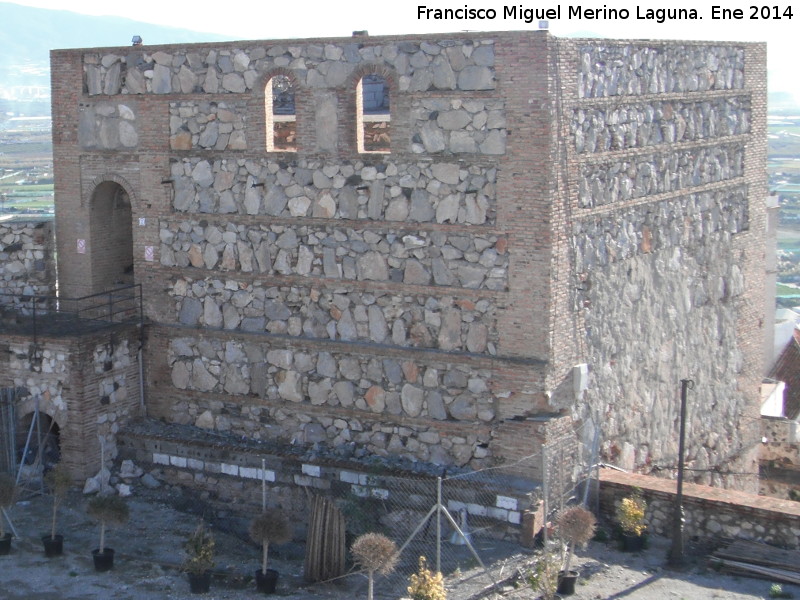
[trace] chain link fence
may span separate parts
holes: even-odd
[[[335,499],[347,522],[348,549],[357,535],[378,531],[393,540],[401,551],[397,569],[376,588],[376,597],[384,590],[387,597],[403,596],[411,574],[417,571],[420,556],[425,557],[429,569],[441,572],[450,581],[458,578],[460,586],[467,579],[477,588],[490,589],[499,582],[499,571],[491,567],[521,553],[520,537],[526,528],[533,534],[544,516],[550,521],[559,510],[570,504],[585,502],[597,459],[598,436],[586,443],[586,431],[579,429],[541,446],[540,451],[511,464],[467,472],[443,472],[441,477],[354,473],[352,485],[341,489]]]

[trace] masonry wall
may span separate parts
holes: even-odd
[[[0,386],[21,390],[16,411],[20,427],[25,417],[38,410],[52,418],[58,426],[61,458],[77,480],[96,474],[100,467],[102,442],[106,460],[113,460],[117,455],[116,435],[122,423],[141,414],[140,381],[138,354],[140,343],[138,329],[117,327],[101,333],[55,337],[43,336],[36,339],[19,335],[6,335],[0,347]]]
[[[568,242],[562,246],[571,266],[559,310],[574,316],[561,335],[566,352],[582,356],[591,369],[586,399],[573,410],[600,427],[604,459],[627,468],[673,477],[676,468],[681,379],[693,379],[696,387],[689,393],[686,458],[696,481],[757,490],[758,388],[762,375],[757,348],[764,336],[763,292],[764,288],[765,172],[765,50],[763,45],[581,40],[559,41],[563,89],[566,171],[564,178],[572,194],[565,210]]]
[[[708,548],[715,548],[733,539],[751,540],[786,548],[797,549],[800,545],[800,506],[797,501],[760,496],[755,494],[686,483],[683,490],[683,506],[685,514],[684,538]],[[615,521],[615,512],[622,499],[638,490],[647,502],[645,518],[649,533],[667,536],[671,535],[676,493],[676,483],[658,478],[603,469],[600,476],[600,500],[601,514],[611,522]]]
[[[55,263],[52,219],[27,219],[14,218],[0,220],[0,298],[0,308],[22,308],[22,296],[38,295],[43,296],[55,296]]]
[[[308,443],[349,444],[424,461],[478,467],[534,454],[551,435],[562,435],[572,419],[592,421],[602,432],[604,457],[636,468],[669,470],[676,454],[675,397],[681,378],[694,374],[709,410],[692,413],[689,448],[691,464],[753,466],[745,419],[758,398],[753,353],[760,347],[763,207],[750,198],[764,198],[765,51],[763,45],[556,40],[543,31],[378,38],[329,39],[57,51],[52,54],[59,223],[59,255],[64,289],[73,294],[86,285],[95,240],[89,216],[96,188],[110,180],[130,197],[135,279],[144,285],[146,314],[151,323],[147,345],[148,411],[154,417],[242,435]],[[355,88],[362,74],[383,74],[391,91],[390,153],[377,155],[357,152]],[[296,88],[297,152],[266,152],[264,88],[276,73],[290,77]],[[589,390],[576,393],[572,368],[585,362],[590,368]],[[78,238],[86,241],[86,254],[75,251]]]
[[[58,81],[80,82],[81,94],[54,95],[70,135],[58,149],[61,167],[82,186],[60,205],[77,216],[64,218],[64,289],[78,289],[87,259],[73,249],[98,185],[112,177],[131,197],[135,279],[144,284],[146,312],[152,323],[148,345],[148,414],[220,431],[306,443],[357,444],[374,453],[399,455],[436,463],[480,466],[503,457],[494,435],[507,419],[535,415],[548,408],[542,387],[547,355],[546,280],[530,261],[547,262],[546,219],[527,203],[547,206],[550,142],[546,64],[532,60],[549,52],[547,35],[529,36],[522,49],[516,36],[468,35],[444,37],[370,38],[55,52],[52,60],[63,67]],[[366,73],[380,73],[389,80],[391,97],[391,154],[359,154],[356,149],[356,83]],[[296,85],[297,153],[266,152],[263,89],[273,74],[287,74]],[[510,158],[508,122],[530,114],[530,93],[540,96],[534,123],[513,143],[514,167],[542,178],[519,188],[502,173]],[[540,424],[530,423],[529,454],[537,452]],[[527,212],[523,220],[500,199],[509,197]],[[85,231],[89,256],[100,233]],[[522,90],[509,79],[517,74],[532,85]],[[531,58],[525,67],[508,59]]]

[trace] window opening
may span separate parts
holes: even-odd
[[[357,137],[359,153],[390,153],[390,100],[389,87],[385,78],[376,74],[369,74],[360,79],[357,89],[357,104],[358,126]]]
[[[281,151],[296,152],[296,125],[295,92],[291,79],[285,75],[276,75],[269,80],[265,91],[267,146],[267,151]]]

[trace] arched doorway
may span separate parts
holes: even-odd
[[[112,181],[105,181],[97,186],[92,196],[90,211],[92,282],[92,292],[99,292],[134,283],[132,215],[131,202],[128,194],[122,186]]]
[[[17,463],[24,466],[34,468],[39,472],[46,472],[58,463],[61,457],[60,428],[57,422],[44,412],[39,411],[37,424],[36,419],[36,413],[32,412],[23,416],[20,420],[16,435]]]

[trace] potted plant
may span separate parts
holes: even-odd
[[[556,521],[559,534],[565,546],[563,569],[559,572],[557,592],[561,595],[572,595],[575,591],[575,583],[579,575],[578,571],[570,570],[571,561],[573,556],[575,547],[584,545],[593,538],[597,522],[594,514],[581,506],[572,506],[562,511],[557,517]]]
[[[66,467],[63,463],[59,463],[45,475],[45,481],[52,496],[53,500],[51,531],[49,535],[45,535],[41,538],[44,546],[45,556],[49,557],[53,557],[61,555],[63,551],[63,536],[56,533],[57,518],[58,508],[72,484],[72,479]]]
[[[630,552],[640,551],[644,546],[644,534],[646,530],[645,515],[647,504],[640,492],[636,492],[622,499],[616,510],[616,519],[622,531],[623,551]]]
[[[212,535],[206,531],[204,524],[201,522],[189,538],[184,547],[187,557],[182,566],[188,575],[191,593],[207,593],[210,588],[211,570],[214,565],[214,553],[215,543]]]
[[[274,593],[277,584],[278,572],[267,568],[268,560],[268,549],[270,543],[283,544],[291,539],[291,525],[282,511],[273,508],[266,510],[251,521],[249,532],[251,539],[262,546],[262,564],[260,569],[255,572],[257,590],[264,593]]]
[[[5,515],[3,511],[11,507],[14,502],[16,491],[16,487],[15,480],[9,475],[0,473],[0,555],[5,555],[10,553],[12,534],[5,531]]]
[[[100,537],[99,548],[92,550],[95,569],[99,572],[107,571],[113,568],[114,556],[114,549],[105,547],[105,530],[108,525],[121,525],[128,521],[129,515],[129,509],[127,504],[121,497],[113,495],[97,495],[90,500],[87,505],[87,513],[100,523]]]
[[[441,572],[434,572],[427,568],[426,563],[426,558],[420,555],[418,566],[418,571],[410,576],[410,584],[407,589],[408,594],[412,600],[446,600],[446,591],[444,584],[443,576]]]
[[[367,571],[368,579],[368,600],[373,600],[373,593],[374,573],[389,574],[394,570],[398,559],[398,550],[396,544],[382,533],[367,533],[358,537],[354,542],[351,549],[356,564]]]

